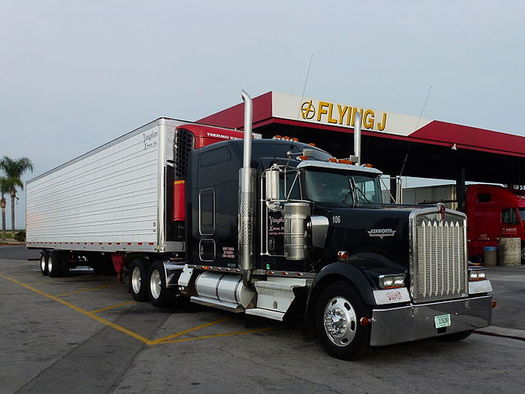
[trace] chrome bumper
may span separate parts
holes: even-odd
[[[372,314],[371,335],[370,346],[381,346],[433,337],[485,327],[491,324],[492,308],[491,304],[492,296],[482,296],[473,298],[422,304],[414,304],[402,307],[383,309],[373,309]],[[443,314],[451,314],[451,326],[439,331],[435,328],[434,317]]]

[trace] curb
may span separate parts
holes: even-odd
[[[525,330],[516,329],[501,327],[494,326],[490,326],[485,328],[475,330],[474,332],[478,334],[485,335],[501,337],[525,341]]]

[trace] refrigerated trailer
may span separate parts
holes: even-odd
[[[72,265],[91,265],[96,271],[113,266],[117,272],[129,272],[129,289],[134,299],[163,306],[183,297],[191,302],[235,312],[281,321],[296,319],[303,321],[306,334],[317,336],[330,355],[346,359],[358,358],[369,345],[378,346],[437,336],[453,340],[465,339],[474,329],[491,324],[492,288],[482,269],[467,266],[465,215],[441,205],[421,209],[383,205],[380,184],[381,171],[360,162],[360,117],[356,113],[355,152],[349,158],[337,159],[324,150],[289,137],[253,138],[251,127],[252,101],[244,91],[245,121],[243,132],[161,118],[27,182],[27,245],[42,250],[40,264],[43,275],[65,276]]]
[[[102,252],[149,252],[153,253],[184,252],[184,238],[177,235],[177,222],[184,221],[184,214],[179,219],[173,216],[184,212],[184,190],[175,179],[175,172],[185,172],[184,161],[180,156],[185,155],[189,149],[197,149],[220,141],[243,138],[242,132],[201,126],[166,118],[160,118],[27,182],[27,204],[26,209],[27,231],[27,245],[31,247]]]

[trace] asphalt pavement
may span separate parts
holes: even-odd
[[[159,309],[147,303],[134,303],[125,285],[116,282],[114,277],[94,275],[90,269],[80,268],[67,278],[51,278],[42,276],[37,265],[38,251],[27,251],[22,246],[0,246],[0,393],[140,393],[147,392],[232,393],[303,392],[336,393],[399,393],[414,392],[437,393],[521,393],[525,384],[525,376],[522,371],[525,360],[525,337],[519,339],[525,331],[522,317],[525,310],[525,267],[495,267],[489,269],[498,306],[494,312],[493,326],[458,343],[448,343],[434,339],[370,349],[363,359],[356,362],[346,362],[329,357],[316,342],[302,338],[300,327],[292,327],[265,320],[246,327],[241,316],[206,307]]]

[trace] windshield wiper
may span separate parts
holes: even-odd
[[[349,177],[348,180],[349,185],[350,189],[349,194],[348,192],[347,197],[350,196],[352,197],[352,205],[353,207],[357,207],[357,197],[355,192],[356,188],[355,181],[352,177]],[[345,198],[343,202],[347,199],[348,198]]]
[[[349,182],[352,188],[352,189],[354,196],[354,206],[358,206],[358,203],[362,203],[363,201],[359,201],[357,197],[356,192],[358,192],[364,201],[364,203],[369,204],[373,204],[366,196],[364,192],[355,184],[355,180],[353,178],[349,178]]]

